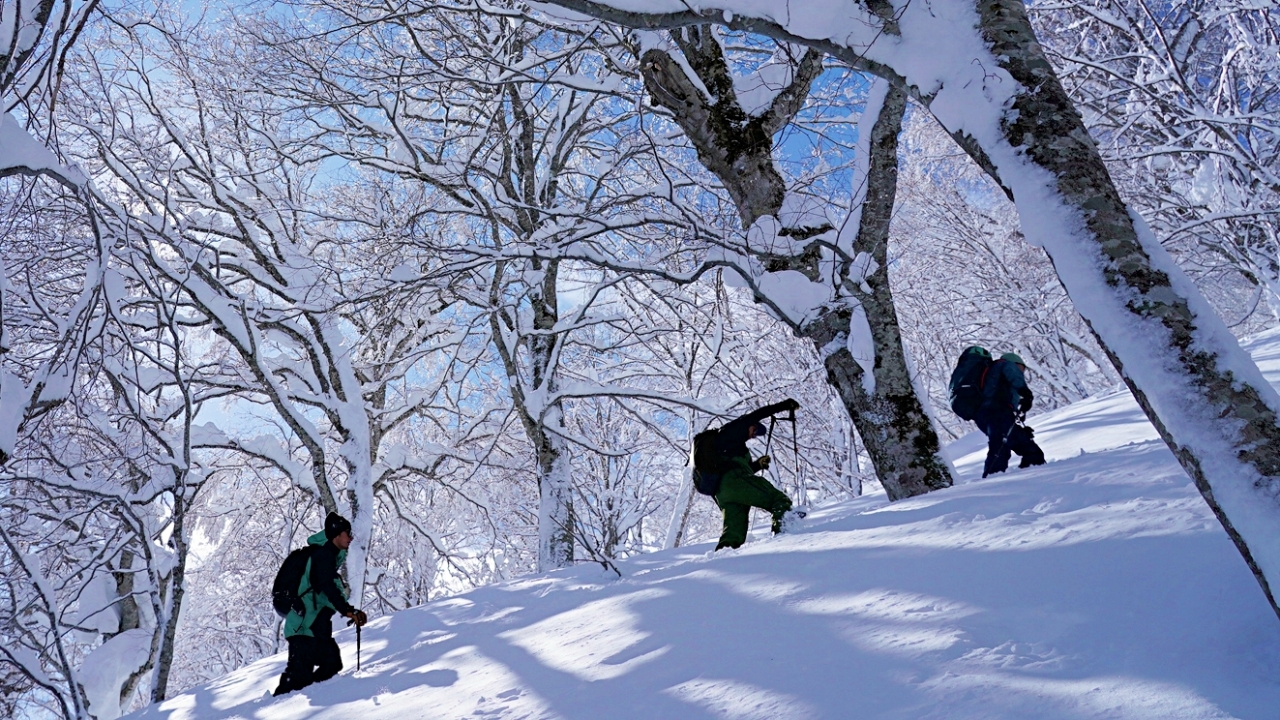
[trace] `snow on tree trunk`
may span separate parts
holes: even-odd
[[[358,608],[363,605],[364,587],[373,528],[374,497],[368,426],[364,411],[360,407],[360,418],[353,418],[364,421],[351,427],[352,435],[344,444],[343,451],[349,470],[347,494],[350,506],[352,529],[352,542],[348,550],[346,565],[351,604]]]
[[[861,69],[904,82],[970,154],[1013,196],[1028,240],[1045,248],[1072,300],[1155,427],[1200,490],[1280,615],[1270,582],[1280,580],[1280,399],[1206,300],[1119,197],[1096,146],[1039,45],[1021,0],[938,0],[928,4],[833,0],[808,12],[771,14],[753,0],[724,0],[695,11],[681,5],[661,5],[670,12],[635,13],[621,1],[550,0],[555,4],[629,26],[671,28],[713,22],[819,48]]]
[[[570,457],[564,441],[554,431],[560,424],[560,407],[548,409],[544,423],[545,429],[537,447],[537,457],[539,473],[539,526],[538,571],[544,572],[572,565],[574,560],[573,515],[571,471]]]
[[[543,572],[572,565],[574,559],[573,492],[570,456],[563,435],[562,406],[556,397],[561,345],[565,339],[564,331],[557,332],[559,262],[530,262],[526,275],[535,279],[527,285],[528,310],[518,309],[509,314],[501,305],[503,285],[509,265],[498,263],[490,289],[490,306],[498,308],[489,318],[493,342],[505,369],[515,410],[535,451],[539,514],[538,570]],[[513,313],[529,313],[517,321]],[[534,331],[522,337],[522,329]],[[522,372],[522,359],[528,370]]]
[[[1015,161],[1004,147],[997,164],[1014,193],[1030,240],[1043,244],[1073,300],[1145,412],[1202,493],[1253,572],[1279,615],[1270,581],[1280,581],[1280,431],[1276,421],[1280,400],[1218,316],[1147,229],[1144,221],[1124,205],[1082,121],[1037,42],[1021,1],[994,0],[980,4],[982,33],[1002,66],[1022,87],[1002,123],[1004,139],[1051,179],[1004,170]],[[1038,205],[1051,213],[1032,218],[1026,211]]]
[[[883,89],[866,108],[875,123],[864,123],[864,131],[874,136],[870,143],[862,140],[865,192],[852,253],[874,259],[871,274],[849,279],[850,263],[845,263],[836,293],[852,297],[831,304],[805,323],[791,323],[797,334],[813,341],[826,365],[829,383],[835,388],[867,448],[880,481],[893,501],[953,485],[949,469],[939,455],[941,443],[911,379],[888,280],[887,243],[897,181],[897,140],[906,103],[906,91],[894,87],[885,103]],[[662,48],[650,48],[642,55],[641,66],[647,90],[657,102],[668,109],[694,145],[702,163],[722,181],[736,205],[745,228],[764,216],[775,216],[783,226],[780,235],[804,241],[831,229],[827,225],[807,223],[815,214],[785,212],[786,186],[772,159],[772,137],[800,111],[813,81],[822,70],[822,54],[810,49],[798,63],[791,81],[759,115],[749,115],[741,106],[722,48],[709,26],[683,28],[670,34],[703,87],[696,85],[681,65]],[[765,265],[770,272],[800,271],[813,283],[821,283],[819,243],[813,241],[797,254],[770,254]],[[872,357],[855,358],[850,345],[866,349]]]
[[[688,470],[682,472],[682,478],[679,484],[679,489],[675,497],[673,510],[664,544],[664,549],[671,549],[680,546],[686,529],[695,491],[692,478],[692,470],[694,462],[693,436],[695,431],[696,414],[691,410],[685,414],[686,425],[689,430],[687,461]]]

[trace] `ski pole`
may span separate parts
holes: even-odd
[[[361,642],[361,625],[357,623],[356,627],[357,643],[357,672],[361,671],[360,670]]]
[[[771,416],[769,428],[767,435],[766,449],[764,454],[769,456],[776,417]]]
[[[789,419],[793,427],[793,454],[795,463],[797,484],[800,480],[800,467],[798,451],[798,425],[797,425],[795,409],[793,407],[790,411],[790,415]]]

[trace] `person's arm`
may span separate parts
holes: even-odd
[[[1033,394],[1026,382],[1025,376],[1019,367],[1011,363],[1006,371],[1006,375],[1009,381],[1013,392],[1017,398],[1017,409],[1025,413],[1031,408],[1033,400]]]
[[[322,547],[319,551],[315,552],[312,557],[310,582],[312,587],[315,591],[324,595],[334,607],[341,616],[350,616],[355,610],[342,595],[336,585],[335,580],[337,576],[336,553],[328,547]]]
[[[726,445],[731,442],[735,444],[746,442],[748,428],[752,425],[776,414],[797,409],[800,405],[794,400],[789,398],[781,402],[765,406],[727,423],[720,429],[720,437],[726,441]]]

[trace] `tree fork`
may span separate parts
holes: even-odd
[[[897,182],[898,140],[908,95],[901,84],[891,85],[874,125],[868,163],[867,191],[853,251],[868,253],[878,267],[865,281],[872,291],[864,294],[860,282],[843,281],[840,289],[854,296],[865,310],[875,351],[873,392],[867,393],[863,369],[847,348],[853,314],[843,305],[831,308],[806,326],[793,328],[798,335],[809,338],[823,356],[830,382],[867,447],[877,474],[892,501],[953,485],[948,467],[940,457],[941,443],[912,382],[888,280],[887,244]],[[686,74],[682,66],[661,49],[646,50],[640,62],[646,88],[657,103],[668,109],[693,143],[702,163],[721,180],[737,207],[745,229],[765,215],[779,216],[786,189],[772,159],[772,136],[795,117],[822,67],[822,53],[810,48],[800,61],[793,81],[762,116],[748,117],[738,102],[727,62],[708,26],[696,26],[673,31],[671,35],[714,100],[711,104]],[[798,255],[769,255],[764,258],[769,271],[798,270],[817,283],[820,252],[815,242]],[[781,234],[810,238],[826,228],[784,228]]]

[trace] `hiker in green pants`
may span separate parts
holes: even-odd
[[[728,423],[720,429],[717,444],[725,465],[719,489],[714,497],[723,514],[723,531],[716,549],[741,547],[747,536],[750,508],[757,507],[770,512],[773,518],[772,529],[775,534],[781,532],[783,517],[792,507],[792,500],[768,481],[754,473],[768,468],[771,459],[765,455],[753,461],[746,445],[747,440],[764,435],[767,431],[761,420],[784,411],[794,411],[800,404],[791,398],[778,403],[761,408]]]

